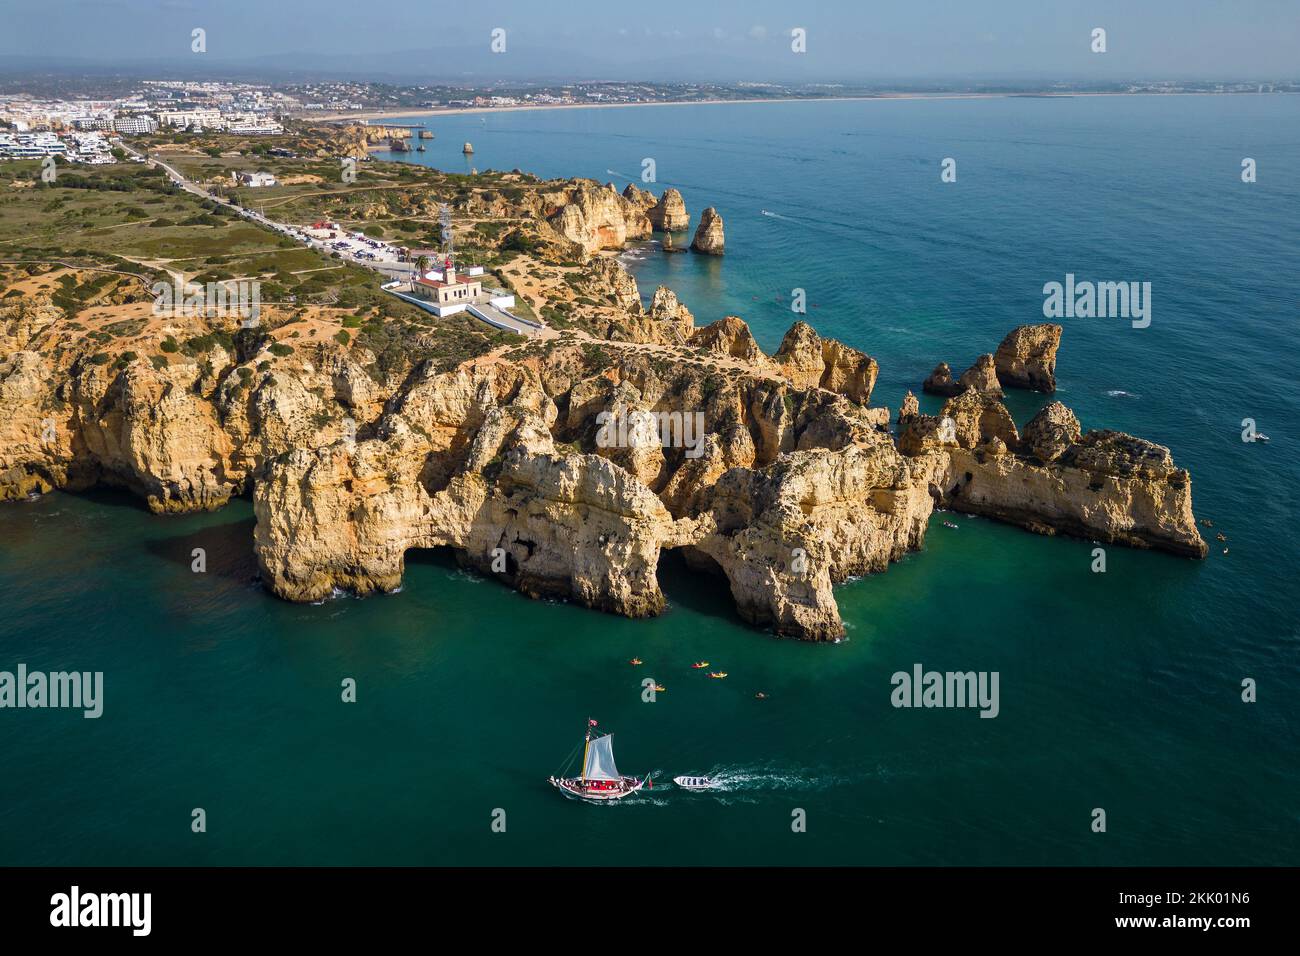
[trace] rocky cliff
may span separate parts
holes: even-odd
[[[1168,448],[1115,431],[1082,432],[1075,415],[1057,401],[1046,406],[1027,424],[1022,436],[1004,404],[970,389],[947,402],[937,417],[912,413],[900,417],[900,450],[912,456],[944,455],[943,471],[936,473],[938,498],[944,507],[1003,520],[1041,534],[1061,533],[1129,546],[1154,548],[1190,557],[1204,557],[1208,549],[1198,532],[1192,509],[1190,475],[1175,466]]]
[[[796,322],[773,357],[764,356],[744,322],[733,315],[697,329],[690,311],[665,287],[643,311],[635,283],[614,259],[599,258],[565,277],[600,306],[620,341],[571,330],[445,366],[429,361],[377,378],[372,354],[300,319],[250,334],[195,318],[188,329],[149,316],[147,305],[121,305],[113,320],[133,328],[128,350],[100,357],[96,339],[39,301],[0,313],[0,498],[104,484],[128,488],[159,512],[204,510],[251,491],[257,515],[254,548],[268,589],[289,600],[318,600],[340,589],[366,593],[397,588],[410,549],[449,546],[464,564],[530,596],[557,598],[628,616],[656,615],[665,606],[656,571],[664,549],[678,549],[693,566],[725,580],[741,616],[758,626],[805,639],[837,639],[844,633],[832,585],[854,575],[878,572],[922,544],[935,505],[997,518],[1043,534],[1062,533],[1196,557],[1207,553],[1192,516],[1191,479],[1164,447],[1119,432],[1082,430],[1066,406],[1052,401],[1021,430],[994,392],[987,355],[938,415],[924,415],[910,392],[900,405],[897,438],[890,434],[888,410],[869,405],[879,368],[873,358]],[[1052,336],[1021,334],[1011,344],[1025,380],[1043,384],[1056,359]],[[602,188],[577,206],[624,198]]]
[[[689,227],[689,216],[681,193],[676,188],[668,188],[663,193],[654,207],[649,210],[648,215],[649,220],[655,230],[663,232],[673,232],[685,230]]]
[[[579,246],[584,254],[589,255],[601,249],[622,249],[629,240],[648,238],[651,232],[650,223],[641,207],[607,188],[601,187],[592,182],[582,181],[564,195],[549,220],[553,228],[565,238]]]

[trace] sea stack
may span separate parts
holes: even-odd
[[[689,216],[680,192],[674,188],[667,188],[656,204],[647,214],[655,230],[663,232],[683,231],[689,227]]]
[[[692,249],[700,253],[720,256],[724,254],[725,242],[723,220],[714,207],[708,207],[703,212],[692,243]]]
[[[1056,356],[1062,333],[1062,326],[1053,324],[1037,324],[1017,327],[1004,338],[994,354],[997,378],[1004,387],[1026,388],[1050,394],[1056,391],[1055,368]]]

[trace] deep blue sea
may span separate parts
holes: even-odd
[[[1300,277],[1300,97],[1257,95],[776,103],[520,112],[423,118],[438,137],[410,160],[464,172],[463,141],[474,142],[473,166],[610,180],[620,189],[654,158],[659,189],[679,187],[693,216],[713,204],[726,220],[727,256],[663,255],[651,242],[625,255],[645,295],[669,284],[703,323],[736,313],[771,351],[792,322],[791,289],[806,289],[808,322],[881,362],[874,402],[892,407],[942,359],[961,371],[1017,324],[1041,321],[1044,283],[1078,279],[1152,283],[1152,325],[1137,330],[1125,319],[1063,319],[1058,395],[1088,428],[1119,428],[1165,444],[1192,475],[1196,515],[1214,521],[1205,562],[1109,547],[1106,574],[1091,573],[1093,545],[958,516],[953,530],[934,517],[925,548],[887,571],[836,589],[850,639],[838,645],[806,645],[754,632],[734,616],[725,584],[665,560],[660,570],[671,608],[659,619],[634,622],[562,604],[534,602],[459,570],[447,553],[411,554],[400,594],[298,607],[274,599],[256,583],[251,508],[242,501],[217,514],[158,518],[119,494],[60,495],[0,507],[0,668],[103,670],[106,687],[102,719],[62,711],[0,710],[0,864],[1300,864],[1300,472],[1296,343]],[[725,789],[697,795],[663,787],[613,807],[569,803],[544,782],[579,741],[588,716],[613,732],[624,772],[715,773]],[[998,671],[1001,713],[892,708],[890,675],[919,663],[928,669]],[[1014,392],[1007,403],[1023,426],[1045,397]],[[731,676],[712,682],[688,665],[702,658]],[[1241,441],[1243,418],[1271,437],[1268,444]],[[653,704],[640,700],[646,675],[667,687]],[[190,573],[194,546],[208,548],[209,573]],[[357,703],[340,702],[340,681],[357,680]],[[194,807],[207,810],[207,833],[190,832]],[[1257,161],[1258,182],[1241,182],[1244,157]],[[943,159],[956,160],[957,182],[940,182]],[[1244,678],[1257,681],[1258,701],[1242,702]],[[1106,810],[1106,833],[1092,832],[1093,809]],[[506,833],[491,830],[495,810],[505,811]]]

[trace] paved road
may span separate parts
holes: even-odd
[[[236,212],[244,218],[294,239],[303,245],[328,255],[334,252],[325,241],[306,236],[293,227],[276,222],[255,211],[229,200],[211,195],[204,189],[188,179],[172,166],[155,157],[140,153],[124,145],[126,151],[163,170],[172,182],[190,194],[216,202]],[[526,336],[539,335],[539,327],[525,322],[510,314],[489,304],[475,306],[481,320],[486,320],[488,325],[497,325]],[[386,280],[410,278],[412,269],[410,263],[382,262],[359,259],[347,254],[342,254],[348,261],[379,273]]]
[[[469,311],[479,313],[481,319],[486,318],[489,324],[495,324],[521,335],[532,337],[537,335],[540,331],[538,326],[524,322],[511,314],[490,304],[474,304]]]
[[[125,151],[146,161],[149,165],[161,168],[172,182],[188,193],[220,204],[236,212],[244,218],[291,238],[303,245],[329,255],[335,252],[325,241],[305,236],[293,227],[273,221],[262,214],[229,200],[210,195],[205,189],[183,176],[177,169],[158,158],[140,153],[127,146],[123,145]],[[346,260],[376,272],[384,277],[384,281],[411,278],[412,267],[409,263],[369,261],[342,254]],[[529,326],[491,306],[486,306],[484,310],[491,309],[495,320],[497,312],[501,314],[503,323],[523,334],[535,334],[535,327]]]

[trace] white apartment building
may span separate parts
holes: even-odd
[[[151,116],[147,115],[120,117],[114,121],[113,128],[117,133],[134,134],[142,134],[156,132],[159,123]]]
[[[221,113],[216,109],[194,109],[196,110],[164,111],[159,112],[159,121],[163,125],[179,128],[220,128],[223,124]]]

